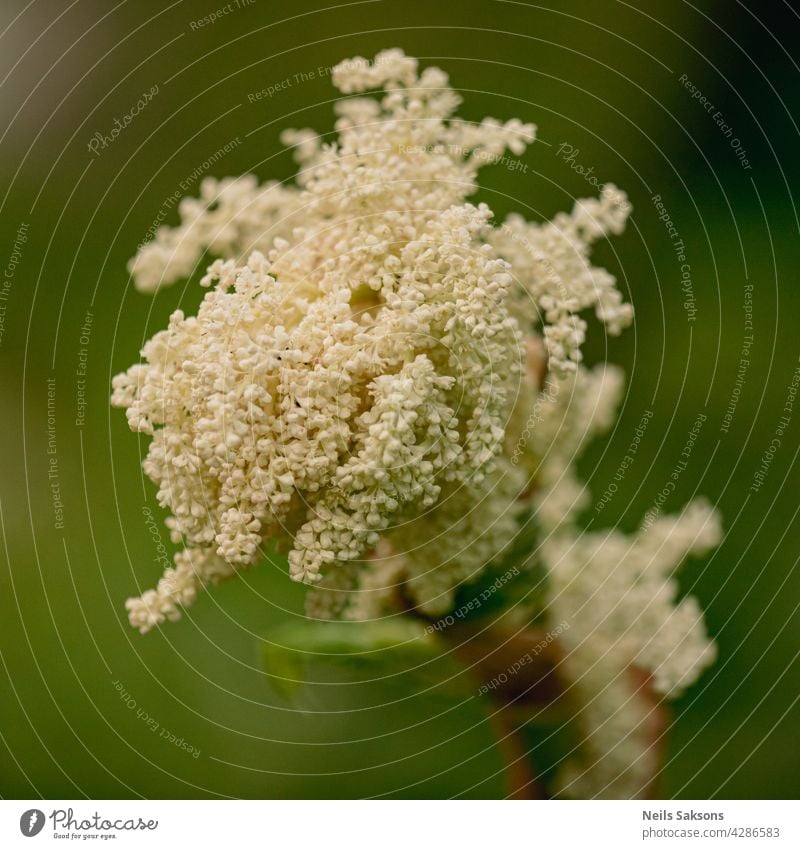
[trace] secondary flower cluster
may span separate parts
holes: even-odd
[[[705,507],[690,507],[680,520],[662,519],[631,540],[613,532],[582,534],[574,518],[587,497],[572,468],[586,441],[612,424],[622,380],[614,368],[587,370],[580,362],[587,322],[578,314],[591,308],[610,334],[619,332],[633,317],[611,274],[588,261],[595,240],[622,231],[631,206],[614,185],[546,223],[528,222],[514,215],[497,227],[487,206],[470,204],[479,168],[508,153],[522,154],[536,129],[517,120],[471,123],[453,116],[460,100],[438,67],[418,71],[416,61],[393,49],[375,58],[344,61],[333,73],[334,84],[347,96],[378,88],[380,96],[348,96],[337,103],[336,139],[327,143],[309,129],[284,133],[301,167],[293,185],[259,184],[254,177],[203,181],[200,199],[182,201],[180,225],[160,230],[129,264],[137,287],[147,292],[193,274],[207,253],[217,257],[200,282],[210,288],[195,317],[174,312],[168,327],[144,345],[142,361],[114,379],[113,404],[126,408],[130,427],[152,437],[143,469],[156,484],[173,541],[185,547],[155,588],[128,602],[130,621],[143,632],[179,615],[203,587],[258,561],[267,541],[286,547],[292,578],[310,584],[307,611],[318,618],[369,619],[410,607],[432,616],[452,609],[454,592],[504,555],[519,529],[520,514],[533,508],[541,532],[540,557],[549,572],[549,612],[566,622],[567,666],[586,695],[585,735],[589,761],[564,772],[563,787],[573,794],[631,795],[642,790],[641,737],[626,675],[631,667],[650,671],[660,692],[673,694],[694,680],[713,655],[693,600],[673,606],[672,570],[687,554],[708,549],[718,538],[717,520]]]
[[[564,652],[562,674],[569,679],[582,707],[578,717],[583,744],[560,772],[560,785],[568,795],[579,797],[635,798],[644,794],[658,768],[658,756],[663,742],[653,737],[656,714],[652,698],[676,698],[716,659],[715,645],[706,638],[702,614],[695,598],[689,595],[678,602],[679,590],[674,573],[688,555],[703,556],[721,541],[719,515],[701,500],[690,503],[679,516],[662,517],[631,536],[612,529],[588,532],[579,525],[578,513],[589,505],[588,489],[575,475],[573,466],[590,440],[613,424],[622,389],[622,374],[615,368],[607,366],[590,371],[583,368],[552,386],[532,436],[534,448],[541,458],[538,477],[541,486],[534,498],[541,535],[539,554],[548,574],[548,609],[553,621],[568,621],[571,627],[560,637]]]

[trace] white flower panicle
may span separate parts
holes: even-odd
[[[128,266],[138,289],[144,292],[154,292],[162,285],[168,285],[191,275],[206,252],[220,257],[243,256],[260,246],[264,247],[275,238],[290,234],[292,226],[292,213],[297,210],[300,201],[298,191],[273,181],[260,187],[254,175],[246,175],[239,178],[216,179],[208,176],[200,183],[200,198],[183,198],[178,207],[182,223],[176,228],[160,227],[154,240],[144,244]]]
[[[310,130],[285,134],[302,166],[294,187],[259,186],[253,178],[204,182],[200,201],[183,201],[179,227],[161,229],[155,241],[143,247],[130,266],[138,286],[149,291],[187,275],[206,252],[220,255],[201,282],[212,287],[194,318],[175,312],[168,328],[145,345],[142,362],[114,380],[113,403],[126,408],[130,427],[153,436],[144,470],[157,483],[174,542],[209,550],[235,567],[255,563],[265,540],[286,541],[292,577],[314,584],[328,571],[362,557],[390,530],[430,513],[439,527],[453,509],[492,512],[478,486],[495,472],[513,410],[524,393],[522,331],[511,310],[512,273],[508,263],[489,243],[491,210],[464,201],[475,190],[477,169],[509,149],[521,153],[534,136],[533,126],[487,119],[477,126],[450,117],[460,101],[439,69],[416,70],[416,60],[388,50],[369,63],[358,58],[336,67],[333,81],[346,93],[384,87],[383,99],[352,98],[338,105],[338,142],[326,145]],[[411,569],[410,593],[419,603],[444,605],[462,575],[477,572],[460,561],[456,571]]]
[[[515,215],[495,226],[488,206],[470,204],[479,169],[510,152],[519,156],[534,139],[535,127],[517,120],[471,123],[453,116],[461,101],[439,68],[422,69],[399,50],[387,50],[370,62],[358,56],[334,68],[332,82],[346,97],[337,104],[336,139],[326,141],[312,130],[286,131],[282,137],[301,166],[293,185],[259,184],[254,177],[203,181],[200,199],[182,201],[178,226],[161,228],[129,264],[136,287],[146,292],[191,276],[207,254],[214,258],[200,282],[209,289],[195,317],[178,312],[142,349],[142,361],[114,379],[112,403],[126,409],[130,428],[152,437],[143,469],[156,484],[173,542],[185,546],[155,588],[128,602],[130,621],[143,632],[177,617],[202,588],[259,561],[268,542],[286,549],[292,578],[311,584],[306,610],[317,618],[367,619],[410,608],[435,616],[451,609],[456,588],[474,579],[506,550],[519,529],[520,513],[534,505],[549,582],[548,612],[571,625],[564,633],[568,668],[586,703],[584,760],[561,773],[565,792],[616,795],[639,792],[645,774],[639,706],[628,677],[632,669],[651,676],[656,690],[670,697],[685,688],[714,657],[695,600],[676,601],[675,569],[687,555],[707,551],[719,538],[718,522],[708,507],[692,505],[677,519],[662,518],[631,539],[614,531],[582,533],[575,518],[589,497],[573,468],[587,441],[612,425],[622,390],[622,373],[611,365],[587,370],[580,359],[590,308],[609,333],[619,333],[633,318],[611,274],[589,262],[594,241],[623,231],[631,204],[612,184],[548,222],[528,222]]]
[[[678,601],[677,568],[688,555],[703,555],[718,544],[722,534],[715,511],[701,502],[693,502],[680,516],[658,519],[649,528],[629,537],[615,531],[580,533],[573,528],[553,533],[542,546],[542,556],[551,578],[551,607],[554,615],[575,624],[562,636],[567,652],[564,664],[585,706],[581,720],[587,744],[582,753],[584,765],[571,763],[561,779],[565,792],[578,797],[634,798],[643,794],[652,775],[652,747],[657,745],[647,730],[654,709],[645,710],[637,694],[632,669],[644,673],[656,697],[675,698],[716,659],[715,645],[706,638],[701,609],[692,595]]]
[[[570,214],[560,213],[550,222],[532,224],[516,214],[510,215],[502,226],[491,233],[490,242],[509,261],[521,286],[518,291],[524,294],[520,307],[524,314],[530,310],[530,298],[536,304],[543,320],[543,335],[552,368],[557,371],[574,370],[581,361],[581,348],[588,324],[577,313],[591,307],[610,333],[617,334],[629,324],[633,317],[632,307],[623,301],[614,277],[604,269],[592,266],[589,260],[591,245],[600,238],[622,232],[631,208],[626,196],[611,183],[603,185],[599,199],[578,200]]]
[[[187,606],[193,603],[199,589],[210,583],[216,583],[234,574],[234,567],[208,549],[188,548],[176,553],[174,557],[175,566],[165,571],[156,588],[146,591],[141,598],[129,599],[126,604],[131,624],[144,633],[165,620],[175,620],[180,618],[180,607]]]
[[[443,487],[465,486],[471,497],[503,448],[504,424],[517,397],[523,356],[518,328],[505,307],[511,278],[506,265],[478,240],[486,226],[487,210],[466,205],[447,210],[386,261],[394,275],[382,274],[378,293],[347,277],[309,269],[300,276],[277,248],[268,259],[256,251],[242,267],[232,260],[215,262],[202,282],[216,285],[203,301],[195,318],[175,312],[168,327],[143,348],[144,363],[115,378],[113,403],[126,407],[130,427],[153,436],[144,469],[159,486],[159,502],[173,513],[167,522],[175,542],[209,548],[231,564],[245,565],[258,560],[262,539],[290,539],[289,567],[295,579],[316,582],[324,569],[362,556],[390,524],[435,507]]]
[[[579,720],[585,742],[577,756],[569,760],[560,772],[559,782],[564,794],[575,797],[632,798],[646,795],[659,755],[651,730],[655,718],[656,704],[642,696],[642,680],[657,699],[679,696],[716,658],[715,645],[706,637],[702,613],[693,596],[681,599],[675,573],[688,556],[703,556],[721,542],[722,533],[718,514],[702,501],[693,501],[678,517],[662,517],[630,537],[612,529],[587,533],[578,525],[576,514],[587,506],[588,492],[575,475],[574,465],[589,441],[612,425],[622,389],[621,372],[606,366],[589,371],[581,367],[551,387],[531,443],[541,459],[537,479],[541,485],[535,496],[536,514],[543,535],[538,554],[547,569],[549,609],[555,621],[568,621],[571,626],[560,639],[566,651],[562,666],[583,704]]]

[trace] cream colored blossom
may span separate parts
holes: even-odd
[[[626,195],[610,183],[604,185],[599,199],[578,200],[570,214],[558,213],[551,222],[531,223],[516,214],[510,215],[501,227],[493,231],[489,240],[510,263],[521,286],[518,291],[522,294],[520,310],[529,323],[532,319],[530,305],[532,299],[543,321],[543,334],[551,368],[557,371],[574,370],[581,359],[580,348],[585,338],[587,323],[578,313],[593,306],[597,316],[606,326],[609,333],[618,334],[632,320],[632,307],[624,303],[613,276],[604,269],[590,265],[589,255],[592,244],[600,238],[621,233],[631,209]]]
[[[577,721],[585,738],[582,748],[566,762],[558,777],[565,794],[576,797],[632,798],[643,796],[653,775],[657,752],[650,731],[653,709],[637,692],[635,672],[643,673],[657,699],[673,698],[682,693],[716,658],[715,645],[706,637],[701,609],[692,595],[680,600],[675,574],[687,557],[704,555],[722,541],[719,515],[703,501],[694,501],[679,515],[662,517],[630,537],[612,529],[585,532],[575,517],[587,504],[587,491],[574,474],[574,466],[589,441],[612,425],[622,388],[620,371],[602,366],[590,372],[582,368],[563,378],[545,406],[532,442],[541,459],[536,479],[542,483],[535,500],[542,537],[539,553],[548,574],[549,609],[554,620],[571,623],[561,640],[566,650],[563,667],[582,705]]]
[[[679,517],[661,518],[647,529],[629,537],[614,531],[581,533],[575,529],[556,531],[541,548],[551,581],[551,608],[554,615],[572,623],[562,639],[566,649],[564,665],[584,707],[577,719],[585,735],[584,749],[561,774],[561,784],[567,794],[578,797],[634,798],[642,794],[653,774],[654,741],[647,727],[652,720],[635,691],[633,670],[644,671],[657,698],[675,698],[716,659],[715,645],[706,637],[700,608],[692,595],[678,601],[679,592],[674,572],[688,555],[702,555],[719,543],[721,534],[717,515],[705,505],[695,501]]]
[[[720,538],[718,518],[703,504],[692,504],[677,518],[661,518],[632,538],[613,530],[583,532],[578,521],[589,496],[574,467],[587,442],[612,426],[623,387],[621,370],[609,365],[586,369],[580,362],[589,309],[611,335],[620,332],[633,318],[610,272],[590,264],[595,241],[622,232],[631,208],[625,195],[612,185],[547,222],[530,222],[515,214],[497,225],[487,205],[470,203],[480,168],[509,153],[520,156],[535,136],[533,125],[487,118],[475,124],[453,116],[461,101],[439,68],[418,69],[417,60],[390,49],[370,62],[358,56],[335,67],[331,79],[345,97],[336,105],[336,140],[325,143],[312,129],[284,131],[300,168],[293,185],[259,184],[254,177],[203,181],[200,199],[182,201],[178,226],[161,228],[128,266],[138,289],[152,291],[191,275],[207,253],[215,257],[200,282],[209,289],[194,317],[175,311],[167,327],[143,346],[142,361],[114,379],[112,402],[125,409],[131,429],[151,437],[144,470],[156,484],[173,542],[185,546],[155,588],[127,602],[131,623],[143,632],[177,617],[201,589],[258,562],[267,543],[286,549],[291,577],[310,585],[306,610],[313,617],[364,620],[409,609],[431,617],[452,610],[454,592],[504,555],[532,505],[540,539],[536,554],[547,571],[545,615],[571,626],[564,631],[565,667],[583,705],[579,719],[585,743],[559,775],[565,794],[627,797],[639,794],[652,770],[644,708],[635,695],[630,670],[650,675],[658,693],[671,697],[684,690],[715,657],[693,598],[679,600],[673,573],[684,558],[710,549]]]
[[[210,550],[230,564],[245,566],[258,560],[264,540],[287,541],[291,576],[313,584],[344,563],[362,558],[383,537],[429,513],[436,528],[449,521],[452,509],[494,512],[480,485],[495,472],[512,412],[523,395],[521,330],[510,309],[512,280],[509,265],[489,243],[491,211],[463,200],[476,189],[477,168],[507,149],[521,152],[534,134],[533,126],[487,119],[478,126],[450,118],[459,101],[438,68],[416,74],[416,60],[388,50],[371,65],[359,59],[338,66],[333,79],[347,93],[383,85],[384,98],[345,100],[338,110],[339,143],[324,146],[310,130],[287,135],[302,166],[294,187],[258,186],[252,178],[204,182],[201,199],[181,204],[182,224],[164,229],[130,264],[137,285],[150,290],[188,274],[206,250],[220,255],[201,282],[212,287],[194,318],[175,312],[168,328],[145,345],[142,362],[114,380],[113,403],[126,408],[131,428],[153,436],[144,469],[159,486],[159,502],[172,513],[167,522],[175,542]],[[463,576],[474,576],[485,563],[468,567],[410,570],[409,591],[420,603],[444,605]]]

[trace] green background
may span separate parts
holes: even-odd
[[[797,107],[797,17],[783,4],[624,2],[361,2],[334,7],[253,2],[196,31],[190,24],[225,5],[221,2],[128,2],[64,4],[2,4],[0,184],[3,268],[22,222],[29,233],[9,294],[0,357],[0,399],[3,545],[0,554],[0,793],[7,797],[153,797],[502,796],[502,763],[478,697],[459,698],[401,673],[371,686],[353,683],[319,662],[292,708],[276,692],[260,660],[260,635],[302,611],[302,589],[291,583],[279,558],[202,598],[182,621],[143,638],[127,626],[123,600],[154,584],[161,569],[141,508],[157,505],[139,467],[147,443],[128,431],[123,412],[108,408],[110,377],[136,360],[142,341],[164,326],[175,306],[193,311],[202,295],[194,281],[149,297],[134,292],[124,267],[164,202],[205,159],[234,138],[242,140],[207,173],[289,179],[295,167],[277,139],[286,125],[331,131],[333,88],[325,75],[300,83],[293,76],[395,45],[446,70],[464,98],[464,117],[533,120],[541,138],[522,156],[525,172],[485,168],[482,195],[500,217],[513,208],[542,219],[597,190],[557,155],[560,144],[576,147],[578,163],[627,190],[636,209],[625,235],[598,247],[595,257],[613,271],[636,310],[636,325],[619,339],[607,339],[594,324],[586,358],[621,363],[630,377],[620,420],[611,437],[593,448],[582,465],[597,498],[611,480],[645,408],[655,411],[639,454],[616,496],[595,522],[634,529],[668,478],[699,412],[708,415],[689,465],[664,510],[673,513],[690,497],[704,493],[723,512],[727,539],[712,557],[683,569],[682,586],[700,596],[721,660],[679,703],[667,749],[663,793],[683,797],[795,797],[800,789],[796,742],[800,728],[798,521],[798,405],[759,492],[748,491],[773,436],[800,353],[798,326]],[[660,194],[686,246],[698,316],[687,322],[678,263],[651,198]],[[56,379],[56,440],[65,529],[56,530],[48,477],[47,378]],[[734,389],[745,329],[743,307],[746,284],[753,284],[753,356],[728,433],[720,429]],[[157,83],[160,92],[113,144],[94,157],[86,145]],[[76,427],[76,371],[86,310],[94,314],[88,353],[86,425]],[[746,171],[713,118],[679,81],[684,74],[713,102],[748,153]],[[119,695],[116,680],[157,724],[201,751],[198,758],[160,738]],[[246,95],[288,79],[291,85],[253,105]]]

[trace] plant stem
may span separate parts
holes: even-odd
[[[561,654],[555,641],[546,641],[544,631],[537,628],[525,628],[514,631],[490,627],[477,634],[464,626],[450,629],[446,637],[457,655],[482,685],[480,691],[487,697],[487,712],[505,763],[507,799],[541,799],[547,797],[524,733],[526,722],[541,721],[543,716],[552,716],[554,707],[563,705],[565,687],[558,674],[557,669]],[[521,658],[526,658],[527,662],[517,668]]]

